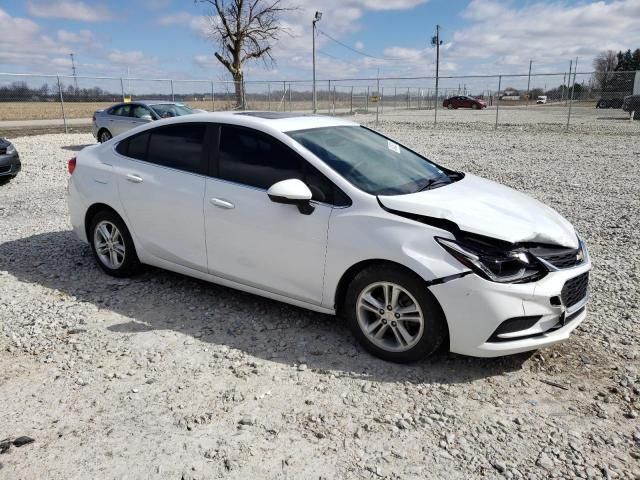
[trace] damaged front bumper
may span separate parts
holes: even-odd
[[[502,284],[489,281],[472,274],[437,285],[432,285],[430,289],[440,303],[448,322],[450,341],[450,351],[461,354],[482,357],[492,357],[518,353],[550,345],[567,339],[571,332],[586,318],[586,306],[589,300],[588,273],[592,265],[586,257],[584,262],[574,267],[550,272],[538,282],[515,284]]]

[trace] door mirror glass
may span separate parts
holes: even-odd
[[[145,121],[152,121],[153,119],[151,115],[149,114],[145,114],[140,117],[140,118]]]
[[[272,202],[279,203],[297,205],[300,212],[307,215],[313,212],[314,208],[310,203],[312,196],[312,192],[305,183],[298,179],[287,179],[274,184],[268,189],[267,194]]]

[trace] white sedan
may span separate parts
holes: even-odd
[[[120,277],[135,274],[145,263],[346,319],[355,336],[368,351],[389,361],[410,362],[423,358],[442,346],[455,353],[487,357],[527,351],[562,341],[585,319],[588,296],[588,272],[591,266],[585,246],[570,223],[552,209],[527,196],[497,183],[440,166],[393,140],[366,127],[343,119],[269,112],[197,114],[154,122],[134,129],[103,144],[87,147],[69,162],[68,206],[76,236],[90,244],[98,264],[108,274]]]

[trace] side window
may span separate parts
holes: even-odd
[[[246,129],[230,126],[223,126],[220,139],[219,172],[219,178],[259,188],[267,189],[276,182],[287,179],[294,178],[302,179],[302,173],[300,157],[280,143],[266,135]]]
[[[120,142],[116,147],[116,151],[122,155],[139,160],[145,160],[146,156],[149,137],[149,132],[144,132],[128,138]]]
[[[109,112],[110,115],[123,116],[129,116],[131,106],[129,105],[119,105],[121,106],[113,107]]]
[[[150,138],[146,160],[155,164],[195,173],[203,173],[203,155],[206,126],[201,124],[184,123],[150,130]]]
[[[346,206],[350,204],[350,199],[323,174],[310,164],[303,160],[305,165],[304,180],[312,192],[312,199],[321,202],[337,206]]]
[[[131,116],[137,118],[147,118],[152,117],[151,111],[147,108],[141,105],[134,105],[132,109]]]
[[[325,176],[295,152],[283,144],[265,134],[241,128],[230,126],[223,126],[220,139],[219,172],[218,176],[223,179],[259,188],[266,189],[279,181],[294,178],[303,180],[309,187],[312,193],[312,199],[321,202],[341,206],[350,204],[350,199]]]

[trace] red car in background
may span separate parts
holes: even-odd
[[[467,96],[456,96],[443,100],[443,107],[450,109],[464,108],[481,109],[486,108],[487,104],[482,100]]]

